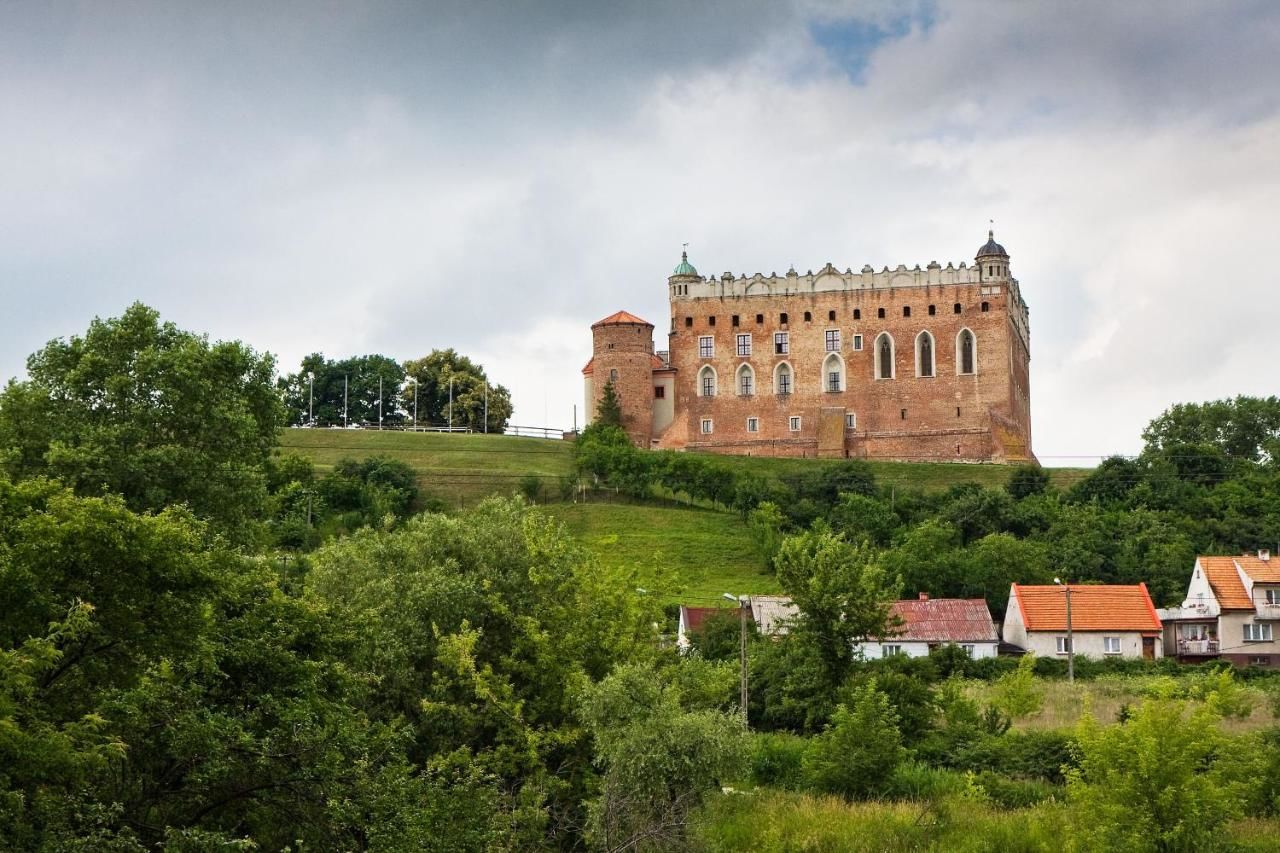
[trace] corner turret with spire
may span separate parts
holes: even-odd
[[[992,227],[988,233],[988,241],[978,251],[975,257],[975,264],[978,268],[980,280],[1007,280],[1010,276],[1009,256],[1004,247],[995,241]]]

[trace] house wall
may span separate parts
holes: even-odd
[[[1002,635],[1003,641],[1027,649],[1027,634],[1017,600],[1016,593],[1011,591],[1006,610],[1005,618],[1002,625]]]
[[[1142,658],[1142,632],[1104,631],[1075,631],[1073,634],[1076,656],[1102,659],[1108,657]],[[1027,641],[1023,646],[1030,652],[1042,657],[1061,657],[1065,659],[1067,655],[1057,653],[1057,637],[1067,637],[1067,631],[1026,631]],[[1121,637],[1121,654],[1112,655],[1104,653],[1104,637],[1116,637]],[[1164,647],[1161,637],[1156,636],[1154,646],[1154,654],[1156,658],[1163,657]]]
[[[1255,612],[1228,610],[1219,615],[1219,636],[1221,657],[1237,665],[1247,666],[1251,657],[1268,655],[1271,659],[1269,666],[1280,667],[1280,622],[1273,620],[1258,620]],[[1244,637],[1244,625],[1264,622],[1272,624],[1273,641],[1269,642],[1245,642]]]
[[[664,388],[664,396],[661,400],[655,397],[653,401],[652,418],[652,436],[660,436],[674,420],[676,388],[675,383],[675,374],[671,372],[660,372],[655,371],[653,375],[653,384],[655,388],[660,387]]]
[[[816,456],[821,411],[839,409],[857,416],[857,428],[846,431],[843,454],[854,457],[985,461],[1031,458],[1027,314],[1013,278],[983,280],[975,269],[850,274],[829,268],[817,274],[714,280],[672,277],[670,356],[677,373],[676,417],[687,420],[688,448],[727,453],[784,456]],[[825,390],[826,330],[839,330],[845,387],[837,393]],[[965,328],[976,337],[976,371],[969,376],[957,373],[957,336]],[[876,378],[876,340],[883,331],[894,338],[894,378]],[[925,330],[934,338],[934,376],[917,376],[916,337]],[[755,392],[750,396],[737,395],[736,372],[744,362],[753,368]],[[793,373],[792,394],[775,394],[774,369],[785,361]],[[717,372],[716,396],[701,397],[697,374],[707,364]],[[789,354],[774,354],[774,332],[789,333]],[[752,334],[751,356],[737,356],[737,334]],[[701,358],[697,340],[704,335],[714,338],[714,356]],[[704,416],[714,419],[714,434],[702,436],[697,426]],[[746,432],[747,417],[759,417],[759,433]],[[801,415],[801,430],[792,432],[788,418]],[[862,350],[853,349],[854,335],[862,335]]]
[[[884,658],[884,645],[897,645],[901,647],[903,654],[909,657],[927,657],[929,653],[929,643],[925,642],[904,641],[898,642],[886,641],[882,643],[873,642],[854,644],[855,652],[859,652],[867,660],[872,660]],[[974,659],[993,658],[998,655],[998,643],[988,642],[977,642],[972,644],[958,643],[954,645],[974,645],[972,656]]]

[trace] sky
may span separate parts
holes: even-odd
[[[839,0],[498,2],[36,3],[0,0],[0,378],[23,375],[26,355],[140,299],[180,326],[276,354],[281,372],[294,372],[302,356],[383,353],[405,361],[450,346],[476,359],[513,394],[515,425],[570,427],[595,320],[623,308],[666,328],[666,281],[685,244],[702,274],[773,272],[972,261],[992,219],[1030,309],[1033,446],[1045,465],[1089,464],[1104,455],[1140,451],[1142,427],[1172,403],[1276,393],[1280,279],[1273,254],[1280,217],[1280,4],[1269,2],[843,2]]]

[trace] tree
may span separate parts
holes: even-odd
[[[1280,447],[1280,398],[1274,396],[1263,398],[1240,396],[1233,398],[1197,404],[1176,404],[1150,422],[1142,436],[1150,451],[1185,445],[1212,445],[1234,460],[1256,462],[1274,459]]]
[[[502,433],[505,429],[513,411],[510,393],[504,386],[490,383],[484,368],[452,349],[433,351],[424,357],[405,362],[403,368],[406,379],[411,381],[404,386],[399,405],[407,412],[412,412],[416,394],[419,422],[442,425],[449,423],[451,410],[453,427],[466,427],[478,432]],[[487,391],[487,431],[485,417],[486,387]],[[452,404],[450,408],[450,391],[452,381]]]
[[[850,798],[861,798],[871,795],[884,788],[905,756],[895,714],[887,696],[879,691],[873,679],[856,690],[849,705],[841,705],[836,709],[829,727],[820,735],[812,740],[804,755],[803,766],[810,785],[817,790]]]
[[[601,397],[597,405],[594,422],[604,426],[610,426],[623,427],[622,416],[619,398],[612,380],[607,380],[604,386]]]
[[[1043,493],[1049,485],[1049,473],[1038,465],[1021,465],[1014,468],[1006,485],[1006,490],[1016,501],[1030,496]]]
[[[832,687],[842,681],[853,659],[853,643],[860,639],[885,636],[890,630],[890,608],[897,595],[897,579],[889,580],[873,558],[873,552],[865,545],[852,545],[828,529],[821,527],[784,540],[775,561],[778,579],[800,611],[793,631],[809,636],[819,650],[826,674]]]
[[[405,382],[405,370],[393,359],[384,355],[374,354],[351,357],[338,361],[329,360],[318,352],[305,357],[298,372],[281,378],[278,382],[291,425],[305,424],[312,411],[317,425],[377,424],[381,408],[383,425],[393,425],[403,422],[412,411],[412,405],[402,411],[399,394]]]
[[[1034,674],[1035,664],[1035,655],[1025,654],[1019,660],[1017,669],[1000,676],[995,683],[993,691],[993,705],[1015,720],[1035,715],[1042,710],[1044,699],[1044,688],[1038,684]]]
[[[28,379],[11,382],[0,396],[0,461],[15,479],[46,475],[60,479],[80,494],[119,493],[133,510],[154,512],[181,502],[240,542],[254,535],[245,522],[260,517],[266,498],[264,470],[275,444],[284,413],[272,385],[273,359],[236,342],[216,342],[160,321],[158,312],[136,302],[120,318],[93,320],[85,336],[53,341],[28,359]]]
[[[899,518],[884,501],[856,493],[843,493],[832,509],[829,518],[834,530],[842,534],[851,542],[866,540],[879,547],[888,546],[901,523]]]

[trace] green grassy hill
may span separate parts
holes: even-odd
[[[344,457],[361,458],[380,454],[405,461],[418,472],[423,492],[453,505],[468,505],[489,494],[507,494],[518,489],[521,480],[531,474],[542,478],[545,497],[552,500],[560,495],[559,480],[571,472],[571,443],[557,440],[493,435],[475,435],[366,430],[288,429],[281,434],[281,451],[309,457],[322,472]],[[1001,465],[952,463],[871,461],[871,466],[879,484],[905,489],[942,490],[958,483],[973,482],[992,487],[1004,485],[1011,469]],[[772,478],[822,466],[840,464],[843,460],[721,456],[724,464]],[[1065,489],[1088,473],[1088,468],[1049,468],[1052,485]]]

